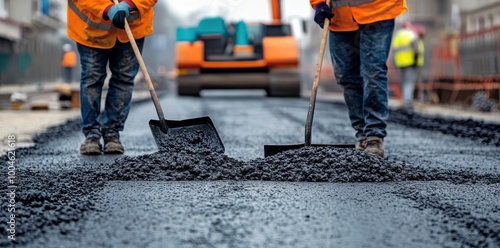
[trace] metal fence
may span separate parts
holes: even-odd
[[[437,94],[441,102],[453,103],[457,101],[468,102],[472,99],[472,95],[480,91],[484,91],[490,97],[500,99],[500,27],[494,27],[492,28],[483,30],[476,32],[457,35],[449,35],[438,42],[433,49],[429,79],[427,86],[427,91]]]
[[[49,33],[38,33],[32,36],[28,36],[16,42],[5,40],[0,41],[2,48],[0,51],[0,85],[13,84],[52,82],[59,80],[61,76],[61,69],[60,64],[62,53],[62,45],[64,42],[61,36],[55,36]]]
[[[460,43],[459,52],[462,65],[462,72],[464,75],[491,76],[500,75],[499,64],[500,27],[464,35],[460,36]]]

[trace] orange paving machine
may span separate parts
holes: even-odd
[[[271,0],[273,19],[272,23],[246,23],[242,21],[234,23],[228,23],[221,17],[205,17],[195,27],[178,27],[176,31],[177,35],[176,50],[177,54],[176,59],[178,74],[178,94],[188,96],[199,96],[201,90],[208,89],[262,89],[266,91],[268,96],[291,97],[300,97],[299,49],[297,40],[292,34],[292,29],[290,24],[281,21],[280,0]]]

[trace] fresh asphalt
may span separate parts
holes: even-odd
[[[267,98],[258,94],[215,92],[200,98],[165,96],[160,100],[168,119],[185,119],[209,115],[212,119],[226,148],[225,154],[196,149],[158,151],[148,125],[149,119],[157,119],[152,103],[146,102],[133,106],[121,138],[126,150],[126,155],[79,156],[78,147],[83,140],[77,120],[52,129],[37,137],[37,147],[16,151],[16,242],[9,241],[7,227],[0,229],[0,246],[33,247],[500,247],[500,125],[440,118],[428,118],[400,111],[392,111],[385,144],[386,158],[380,159],[352,150],[324,149],[302,149],[263,159],[263,144],[291,144],[303,142],[308,99]],[[354,142],[345,106],[341,103],[317,102],[313,130],[313,143],[342,144]],[[0,218],[2,224],[8,221],[7,204],[4,200]],[[8,175],[4,165],[2,175]]]

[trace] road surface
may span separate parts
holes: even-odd
[[[308,99],[267,98],[259,94],[213,92],[201,98],[178,97],[173,95],[164,96],[161,100],[167,119],[185,119],[208,115],[212,118],[226,148],[224,155],[204,150],[196,151],[173,150],[158,152],[147,123],[151,119],[157,119],[152,102],[133,105],[122,138],[126,151],[125,155],[79,156],[78,147],[83,140],[78,121],[73,121],[40,135],[34,148],[16,150],[15,177],[15,236],[9,229],[9,188],[4,184],[5,196],[1,210],[0,246],[5,247],[311,247],[500,247],[500,125],[478,122],[426,117],[411,113],[392,111],[385,144],[386,158],[380,159],[354,150],[322,149],[303,149],[282,154],[274,158],[263,158],[263,144],[290,144],[303,142]],[[317,103],[313,131],[313,143],[339,144],[355,142],[343,103],[322,101]],[[6,182],[9,171],[5,156],[2,171]]]

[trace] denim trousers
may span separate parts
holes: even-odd
[[[63,67],[63,79],[65,83],[72,83],[73,79],[73,67]]]
[[[388,103],[388,94],[387,61],[390,49],[395,22],[392,19],[364,25],[360,25],[359,29],[355,31],[343,32],[336,32],[330,31],[329,36],[329,46],[336,79],[339,85],[342,87],[345,101],[348,108],[349,116],[352,126],[356,132],[355,136],[358,141],[373,137],[385,138],[387,134],[386,129],[389,114]]]
[[[119,138],[119,132],[123,131],[125,122],[129,113],[134,84],[134,79],[139,69],[139,65],[130,43],[122,43],[117,40],[115,46],[109,49],[100,49],[85,46],[81,44],[77,44],[77,49],[80,56],[81,72],[80,87],[80,98],[82,122],[82,130],[86,138],[95,138],[100,139],[102,136]],[[105,101],[104,111],[101,114],[101,97],[104,84],[107,74],[106,66],[109,65],[111,75]],[[135,40],[141,52],[144,42],[144,38]]]

